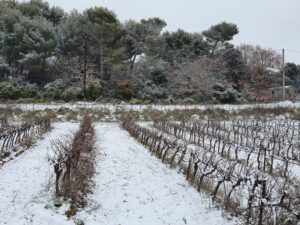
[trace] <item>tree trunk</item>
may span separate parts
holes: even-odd
[[[87,55],[88,51],[87,53],[88,49],[87,44],[85,41],[84,50],[84,72],[83,76],[84,74],[83,83],[83,88],[84,96],[84,100],[86,100],[86,85],[87,69]]]
[[[216,41],[214,45],[211,53],[210,56],[214,56],[213,55],[218,43],[218,41]]]
[[[56,195],[57,196],[61,195],[60,194],[59,187],[59,179],[62,172],[62,170],[60,170],[59,165],[60,164],[55,164],[54,166],[54,170],[56,175],[55,187],[56,193],[55,191]]]
[[[103,80],[104,74],[103,63],[104,65],[103,60],[103,42],[101,37],[100,46],[100,79]]]

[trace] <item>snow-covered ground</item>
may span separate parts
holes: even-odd
[[[99,205],[96,210],[92,210],[90,213],[82,212],[77,215],[88,225],[94,225],[98,224],[113,225],[121,224],[122,225],[163,225],[167,224],[174,225],[187,224],[191,225],[218,224],[235,224],[222,217],[221,211],[210,206],[210,200],[201,195],[192,187],[188,184],[183,175],[165,165],[158,159],[150,154],[150,152],[132,138],[116,124],[101,124],[96,126],[96,130],[98,153],[95,180],[96,184],[94,192],[89,198],[96,200],[90,207]]]
[[[53,185],[48,183],[53,177],[52,168],[47,159],[47,155],[51,153],[50,140],[61,138],[72,130],[76,130],[78,124],[66,123],[58,123],[52,132],[39,142],[37,146],[30,149],[16,159],[5,164],[0,170],[0,224],[17,225],[68,225],[75,224],[75,221],[83,221],[85,225],[163,225],[168,224],[173,225],[232,224],[236,223],[223,218],[221,211],[211,206],[209,198],[201,195],[192,187],[188,184],[183,175],[165,165],[155,157],[151,155],[148,150],[138,143],[116,124],[102,123],[96,125],[96,141],[95,148],[97,152],[95,182],[94,192],[89,195],[89,205],[75,216],[74,220],[67,220],[64,213],[68,205],[55,209],[53,205]]]
[[[17,108],[28,111],[33,110],[55,109],[64,108],[77,109],[81,108],[90,109],[95,109],[99,110],[104,109],[111,110],[109,111],[114,112],[117,110],[130,110],[141,111],[146,109],[150,109],[163,111],[179,109],[198,109],[202,110],[207,109],[222,109],[231,111],[235,111],[244,109],[259,108],[273,108],[277,107],[294,108],[300,108],[300,102],[294,103],[290,101],[281,101],[283,102],[271,103],[265,103],[247,104],[235,105],[225,104],[205,105],[201,104],[189,105],[162,105],[158,104],[146,105],[134,105],[125,103],[121,104],[109,104],[111,103],[106,104],[94,102],[86,102],[64,103],[31,103],[23,104],[25,103],[20,104],[16,103],[16,104],[11,103],[9,104],[0,104],[0,108]]]
[[[49,214],[50,211],[45,209],[45,205],[37,204],[40,200],[40,192],[44,192],[46,190],[53,170],[47,159],[48,152],[51,151],[50,146],[51,140],[61,138],[72,131],[75,131],[79,124],[65,123],[56,123],[52,132],[47,135],[46,134],[44,139],[39,141],[37,145],[27,150],[17,158],[3,165],[0,169],[0,225],[24,225],[31,224],[40,225],[45,224],[49,225],[58,224],[62,224],[60,220],[65,220],[63,216],[59,217],[59,216]]]

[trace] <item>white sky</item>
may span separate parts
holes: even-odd
[[[56,5],[61,7],[67,11],[69,11],[75,8],[81,11],[88,7],[95,6],[103,6],[108,8],[117,14],[121,22],[130,19],[139,20],[143,18],[159,17],[165,20],[168,24],[166,30],[173,31],[180,28],[190,32],[200,32],[222,21],[226,21],[234,23],[238,26],[240,33],[234,38],[233,43],[237,45],[241,43],[257,44],[267,48],[272,48],[281,51],[282,48],[293,50],[298,50],[299,52],[286,51],[286,61],[294,62],[300,65],[300,0],[202,0],[69,0],[48,0],[51,6]]]

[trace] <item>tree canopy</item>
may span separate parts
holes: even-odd
[[[214,54],[215,50],[224,46],[225,43],[233,39],[234,35],[238,34],[239,31],[236,25],[232,23],[225,22],[221,22],[221,23],[212,26],[207,30],[203,32],[203,34],[210,46],[212,56]]]
[[[3,86],[10,88],[14,85],[25,86],[29,88],[34,87],[33,93],[39,92],[38,97],[72,100],[83,98],[92,100],[100,98],[117,98],[121,99],[140,98],[144,100],[154,100],[158,98],[175,98],[214,99],[213,87],[220,86],[239,92],[244,92],[247,88],[253,90],[264,91],[271,86],[276,84],[270,73],[270,68],[280,70],[282,61],[280,56],[273,50],[251,45],[235,46],[229,42],[240,32],[236,24],[224,21],[214,25],[203,31],[193,32],[188,32],[182,29],[174,31],[164,31],[168,24],[163,19],[155,17],[142,19],[138,21],[132,20],[120,21],[114,12],[104,7],[99,6],[88,8],[82,12],[74,10],[68,13],[59,7],[50,5],[44,0],[32,0],[21,2],[10,0],[2,0],[0,4],[0,82],[5,82]],[[300,72],[299,65],[287,63],[285,68],[287,76],[296,88],[299,82]]]

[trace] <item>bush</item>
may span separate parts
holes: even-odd
[[[23,96],[21,97],[26,98],[32,98],[37,97],[38,88],[36,84],[27,84],[22,88],[23,90]]]
[[[224,92],[226,89],[223,84],[219,83],[217,83],[213,86],[213,90],[221,92]]]
[[[240,96],[240,95],[237,91],[232,88],[229,88],[223,91],[215,91],[214,90],[213,95],[219,102],[224,103],[232,103],[236,101]]]
[[[69,87],[69,88],[65,90],[62,94],[62,99],[66,101],[72,101],[77,100],[77,99],[82,97],[83,93],[81,88],[77,87]]]
[[[167,83],[168,81],[164,73],[165,72],[160,69],[156,68],[153,68],[155,69],[151,72],[152,80],[154,81],[155,85],[161,85]]]
[[[58,100],[62,99],[62,95],[64,87],[64,83],[62,79],[58,79],[53,82],[49,83],[44,86],[44,94],[43,94],[45,98],[51,99]]]
[[[196,94],[192,96],[192,100],[193,99],[197,102],[203,102],[211,100],[211,95],[210,95],[206,93],[198,93],[200,94]]]
[[[125,100],[129,100],[133,97],[133,93],[132,88],[129,81],[127,80],[125,80],[121,83],[120,88],[120,93]]]
[[[20,98],[21,94],[20,88],[15,84],[13,84],[9,82],[1,82],[0,85],[0,98],[6,99],[10,99],[15,100],[19,98]]]
[[[102,89],[101,85],[96,84],[98,85],[93,85],[89,86],[86,90],[86,98],[90,100],[94,100],[98,99],[101,95],[102,93]]]
[[[37,86],[32,84],[27,84],[24,86],[19,85],[19,84],[6,81],[2,82],[0,82],[0,98],[4,99],[8,99],[15,100],[22,98],[31,98],[36,97],[37,91]]]

